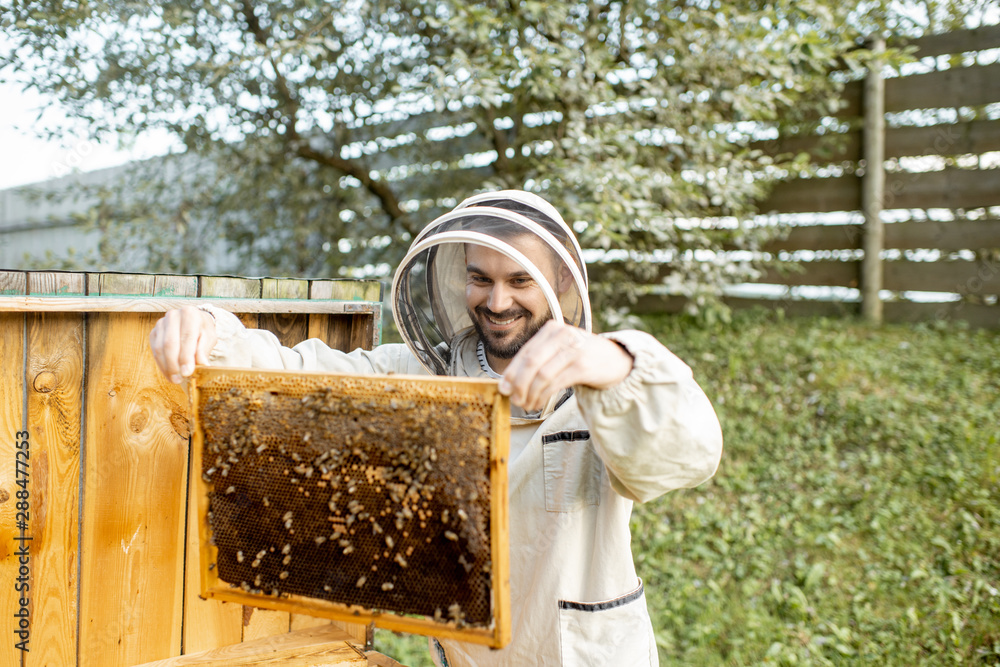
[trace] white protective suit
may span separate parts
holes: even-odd
[[[512,411],[509,473],[510,495],[510,577],[513,641],[502,650],[450,640],[431,643],[436,663],[452,667],[501,665],[632,666],[657,664],[657,653],[641,581],[637,578],[630,549],[629,519],[633,501],[644,502],[673,489],[693,487],[714,475],[721,455],[722,435],[715,412],[687,366],[651,336],[634,330],[603,334],[621,344],[635,360],[632,372],[618,385],[602,391],[579,385],[552,398],[539,415]],[[371,351],[338,352],[313,339],[285,349],[270,332],[245,329],[234,315],[207,306],[216,318],[219,340],[210,357],[210,364],[355,373],[443,374],[493,378],[464,309],[464,243],[484,243],[516,258],[502,240],[483,240],[493,226],[515,225],[543,235],[531,218],[553,231],[545,240],[561,244],[561,262],[570,257],[577,289],[556,297],[550,289],[547,295],[552,313],[570,323],[589,330],[590,316],[584,267],[575,239],[558,214],[544,200],[518,191],[476,196],[433,223],[414,242],[393,283],[393,310],[407,344],[382,345]]]

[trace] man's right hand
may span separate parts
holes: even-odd
[[[155,360],[162,373],[172,382],[178,384],[193,373],[196,364],[207,365],[210,352],[218,341],[214,317],[210,313],[191,306],[186,306],[176,310],[169,311],[157,322],[150,335],[150,346]]]

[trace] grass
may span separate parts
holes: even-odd
[[[960,327],[898,326],[874,327],[842,320],[785,320],[773,314],[738,314],[731,325],[706,330],[677,317],[646,318],[648,329],[690,365],[717,408],[727,445],[717,477],[696,489],[675,492],[634,509],[632,521],[633,549],[638,570],[644,580],[662,665],[1000,665],[1000,333],[967,330]],[[430,664],[425,640],[378,631],[376,648],[414,667]]]

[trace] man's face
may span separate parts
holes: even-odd
[[[517,352],[552,316],[541,288],[521,265],[500,252],[481,246],[470,244],[466,246],[466,303],[468,311],[494,370],[500,371]],[[549,278],[550,285],[555,285],[552,254],[541,240],[531,235],[522,235],[510,242]]]

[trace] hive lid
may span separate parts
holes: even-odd
[[[507,461],[509,438],[509,404],[490,380],[393,375],[367,376],[199,367],[190,388],[194,426],[192,476],[197,491],[203,595],[248,605],[355,622],[369,622],[389,629],[502,646],[510,639],[508,566]]]

